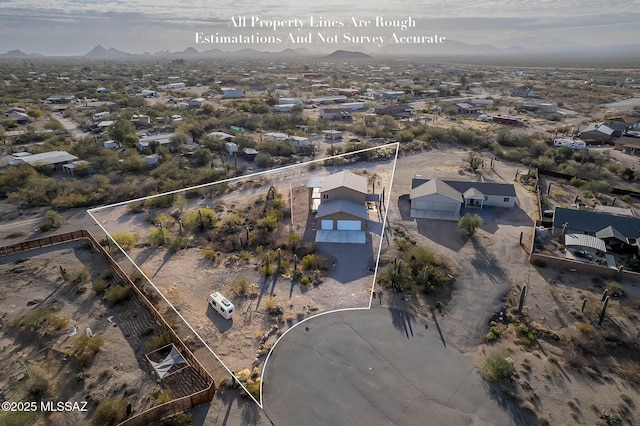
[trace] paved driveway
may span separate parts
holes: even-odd
[[[492,390],[482,379],[468,360],[450,346],[446,346],[446,337],[441,335],[436,324],[419,319],[407,312],[382,308],[376,308],[369,310],[346,311],[324,315],[297,326],[278,342],[267,364],[264,376],[263,400],[265,412],[276,426],[298,425],[522,425],[527,423],[508,402],[494,399]]]

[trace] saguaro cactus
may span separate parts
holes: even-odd
[[[606,297],[604,300],[601,310],[598,322],[598,325],[602,325],[601,324],[606,314],[606,309],[610,298],[608,297],[610,296],[606,296]]]
[[[524,306],[525,298],[526,300],[527,289],[527,285],[524,285],[522,288],[520,297],[519,302],[518,311],[521,313]]]

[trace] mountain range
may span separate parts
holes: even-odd
[[[518,46],[512,46],[508,48],[499,48],[490,44],[470,44],[453,40],[448,40],[444,43],[438,44],[421,44],[387,45],[380,48],[373,49],[367,46],[351,46],[352,51],[338,50],[329,54],[314,51],[308,48],[285,49],[278,52],[270,52],[247,48],[235,51],[226,51],[216,48],[200,51],[193,47],[189,47],[182,51],[161,51],[154,53],[146,53],[138,54],[126,52],[112,47],[108,48],[98,45],[83,55],[66,57],[81,59],[119,60],[153,58],[177,58],[248,57],[294,57],[298,56],[332,60],[364,60],[383,56],[388,57],[423,56],[454,57],[458,56],[479,57],[498,57],[502,58],[554,56],[561,55],[568,59],[575,58],[597,57],[606,58],[635,58],[640,57],[640,44],[613,45],[589,47],[572,45],[564,47],[560,44],[545,49],[539,48],[531,49]],[[19,59],[56,57],[34,53],[28,54],[17,49],[0,54],[0,58]]]

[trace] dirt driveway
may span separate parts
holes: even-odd
[[[417,242],[431,246],[454,266],[457,275],[454,293],[441,323],[445,338],[464,352],[475,351],[487,329],[487,321],[505,299],[513,282],[526,282],[530,268],[524,247],[519,244],[520,232],[524,233],[523,242],[530,241],[536,207],[532,193],[528,189],[513,181],[517,171],[522,169],[522,165],[496,161],[494,170],[478,170],[485,182],[514,183],[517,195],[517,204],[513,209],[490,208],[468,210],[473,214],[479,214],[483,219],[483,225],[473,238],[469,239],[457,229],[457,222],[437,220],[415,220],[408,217],[408,198],[398,199],[401,195],[409,193],[414,174],[453,180],[473,180],[474,176],[463,168],[462,158],[467,154],[465,150],[454,148],[442,148],[398,159],[392,193],[392,202],[389,208],[389,227],[400,226],[406,229]],[[487,165],[490,159],[487,155]]]

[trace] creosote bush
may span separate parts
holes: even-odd
[[[515,369],[513,360],[506,351],[500,351],[492,354],[482,363],[480,371],[489,380],[496,382],[501,380],[510,378],[514,374]]]

